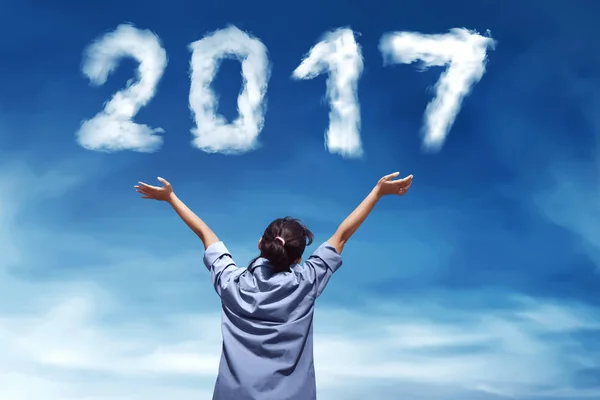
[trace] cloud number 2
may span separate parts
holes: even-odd
[[[160,128],[154,128],[133,122],[133,118],[141,107],[145,106],[153,97],[167,64],[167,55],[156,35],[146,30],[140,30],[130,25],[119,25],[117,29],[106,34],[87,48],[83,66],[83,72],[93,85],[99,86],[105,83],[109,74],[113,72],[118,65],[119,60],[124,57],[131,57],[138,60],[137,81],[130,80],[126,88],[119,91],[105,104],[104,109],[91,119],[83,122],[77,134],[77,140],[82,147],[92,150],[109,152],[123,150],[133,150],[143,152],[151,152],[157,150],[162,144],[162,137],[155,134],[165,132]]]

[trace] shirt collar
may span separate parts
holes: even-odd
[[[269,262],[266,258],[262,257],[260,257],[254,261],[250,266],[248,269],[251,271],[259,267],[264,266],[270,268],[271,268],[271,266]]]

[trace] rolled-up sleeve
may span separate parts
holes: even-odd
[[[339,269],[342,264],[342,260],[341,256],[332,245],[327,242],[325,242],[316,249],[309,258],[305,261],[304,265],[311,277],[315,285],[315,297],[318,297],[322,293],[333,273]]]
[[[212,282],[216,292],[220,295],[229,282],[232,275],[238,268],[233,260],[231,255],[227,248],[223,242],[216,242],[207,248],[204,255],[204,263],[211,275]]]

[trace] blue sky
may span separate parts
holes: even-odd
[[[227,244],[240,266],[255,256],[259,235],[273,218],[290,215],[303,219],[323,242],[382,175],[398,170],[416,177],[408,196],[384,199],[344,251],[344,265],[319,301],[315,323],[317,380],[322,399],[501,400],[600,399],[600,148],[600,55],[593,26],[600,6],[592,1],[565,2],[437,1],[305,1],[301,5],[276,1],[165,2],[131,1],[88,2],[60,0],[52,2],[3,0],[0,16],[0,225],[0,398],[13,400],[126,399],[210,399],[220,352],[219,302],[202,262],[202,245],[165,204],[139,200],[132,186],[139,180],[154,182],[157,175],[168,179],[183,200],[203,218]],[[191,43],[230,24],[259,38],[266,47],[271,68],[264,121],[257,148],[240,155],[209,154],[192,146],[194,121],[189,108]],[[134,117],[135,122],[164,129],[162,146],[154,153],[123,151],[108,153],[84,149],[76,139],[82,123],[101,111],[103,104],[133,76],[138,63],[124,58],[102,86],[93,87],[81,71],[86,47],[127,21],[157,34],[169,60],[151,101]],[[384,33],[404,31],[438,34],[462,27],[484,33],[489,29],[497,47],[489,50],[485,73],[466,98],[439,152],[423,151],[421,131],[425,111],[443,67],[420,71],[417,65],[385,65],[378,45]],[[324,76],[298,81],[290,76],[325,31],[350,26],[362,50],[364,67],[358,84],[363,158],[347,158],[328,151],[323,144],[329,113]],[[220,101],[218,110],[227,120],[235,119],[241,82],[239,61],[224,60],[212,85]]]

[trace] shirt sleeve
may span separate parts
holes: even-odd
[[[219,242],[214,243],[207,248],[204,255],[204,263],[211,275],[212,282],[216,292],[220,297],[222,292],[229,282],[233,274],[238,268],[232,258],[231,255],[223,242],[219,241]]]
[[[315,284],[316,297],[320,296],[334,272],[342,266],[342,260],[341,256],[332,245],[327,242],[325,242],[316,249],[309,258],[305,261],[304,265]]]

